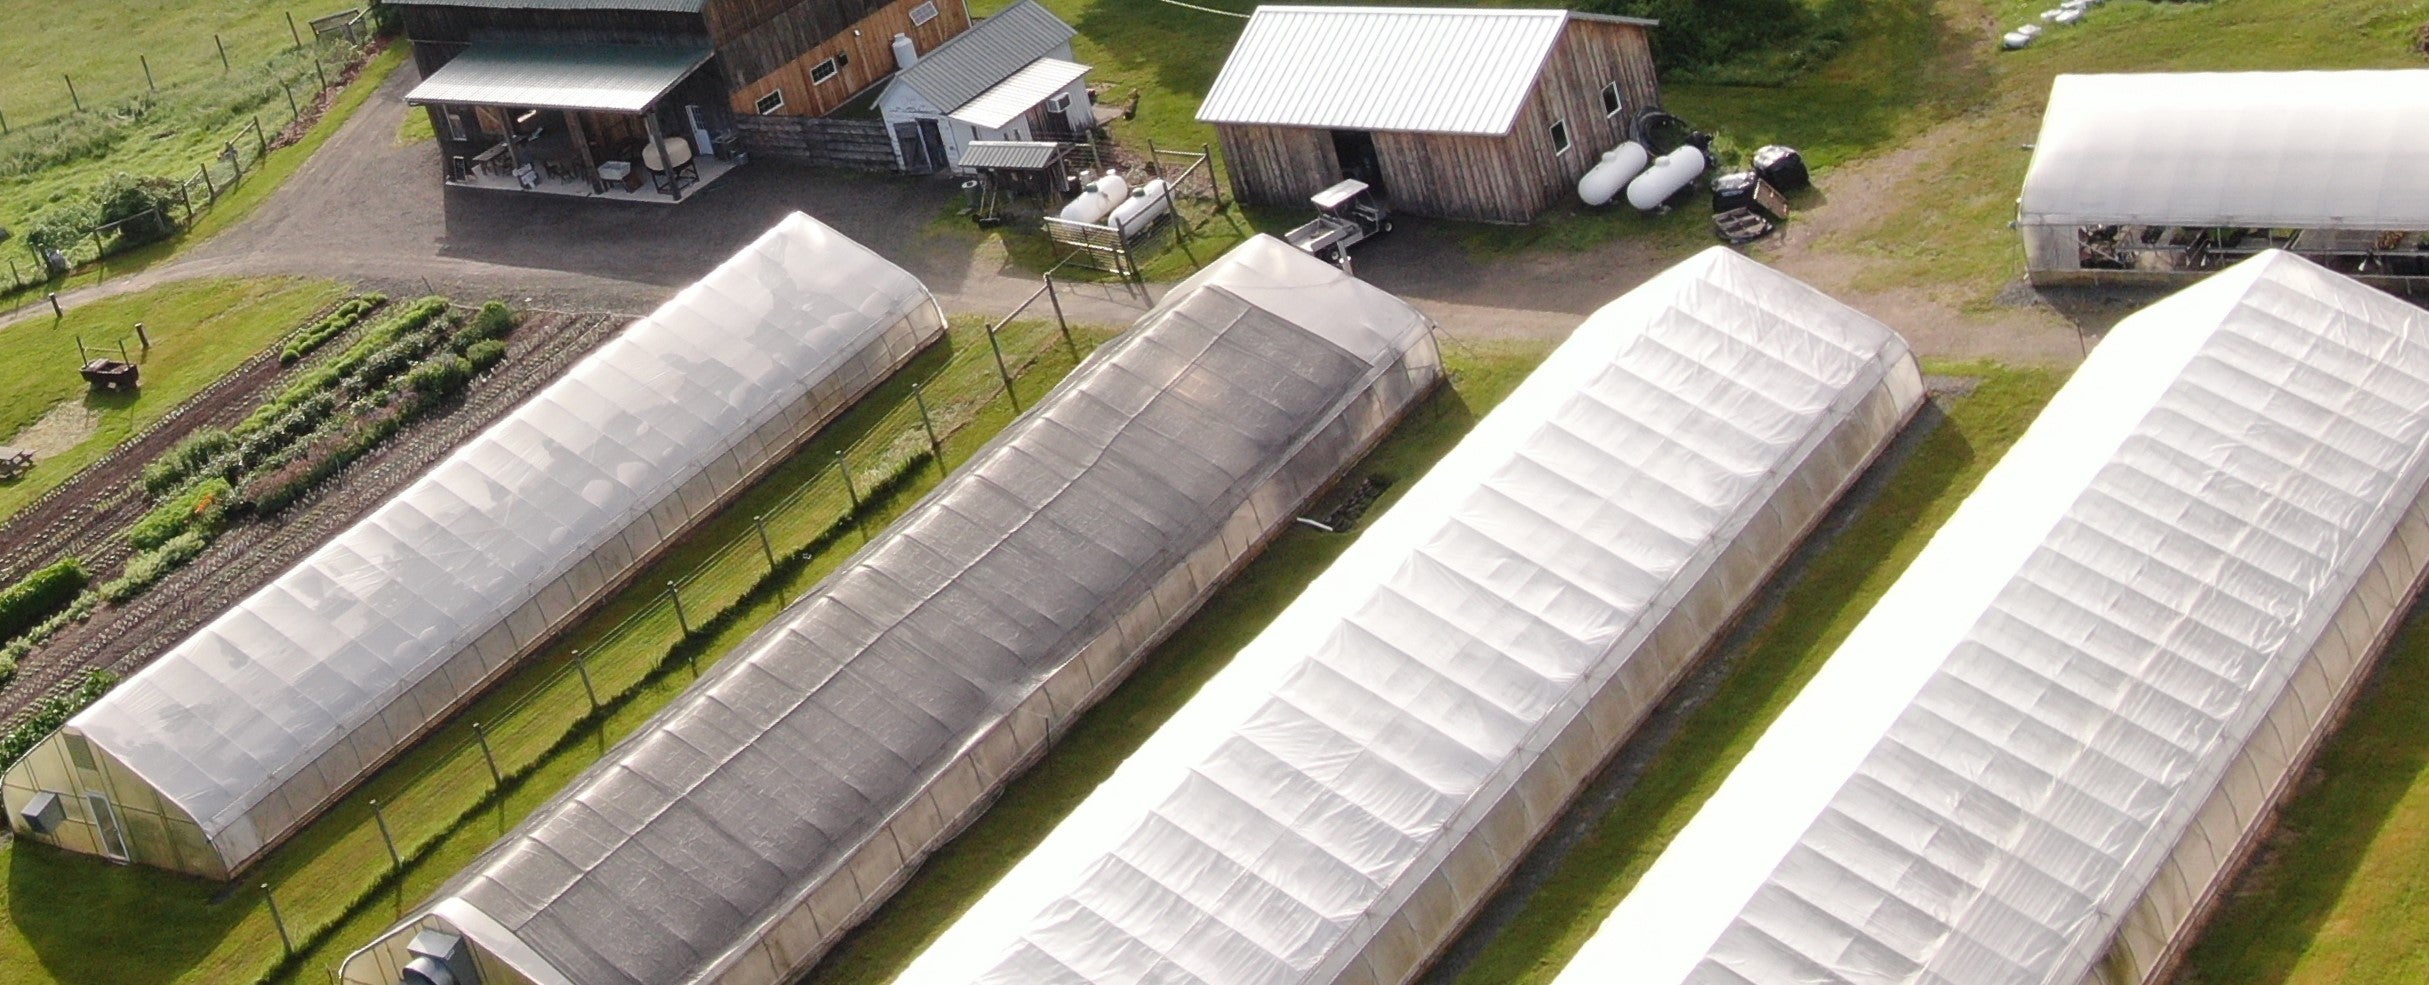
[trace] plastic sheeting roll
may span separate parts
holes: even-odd
[[[1610,201],[1634,178],[1645,169],[1651,157],[1644,145],[1628,140],[1605,153],[1596,165],[1580,178],[1577,188],[1581,200],[1588,206],[1600,206]]]
[[[1695,181],[1705,170],[1708,162],[1702,151],[1689,144],[1653,161],[1650,167],[1628,184],[1626,192],[1629,203],[1642,211],[1655,211],[1675,194]]]

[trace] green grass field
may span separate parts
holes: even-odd
[[[0,521],[14,513],[291,330],[343,293],[336,284],[316,281],[263,279],[255,280],[196,280],[74,307],[58,320],[43,312],[0,329],[0,443],[28,444],[37,436],[58,450],[45,450],[35,470],[12,482],[0,483]],[[116,356],[120,341],[143,368],[141,389],[135,393],[90,392],[78,373],[78,337],[98,355]],[[131,329],[136,322],[145,322],[154,347],[144,352]],[[33,435],[25,431],[50,417]]]
[[[142,58],[150,63],[153,81],[161,87],[216,77],[225,71],[213,35],[226,45],[229,63],[237,68],[256,66],[276,52],[294,46],[285,15],[292,12],[304,37],[311,37],[304,20],[346,8],[346,4],[300,5],[263,0],[220,0],[164,3],[157,0],[79,0],[73,3],[50,3],[37,0],[0,0],[0,22],[10,25],[0,36],[0,111],[14,129],[74,112],[66,81],[70,77],[86,109],[95,109],[142,95],[147,87]]]

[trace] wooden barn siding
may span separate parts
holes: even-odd
[[[1328,130],[1287,127],[1220,125],[1216,126],[1224,157],[1225,170],[1233,185],[1233,195],[1247,202],[1278,206],[1305,206],[1308,197],[1340,180],[1340,170]]]
[[[1526,222],[1540,212],[1548,200],[1544,175],[1558,166],[1552,159],[1548,134],[1528,132],[1523,123],[1507,136],[1377,132],[1374,139],[1393,209],[1440,218],[1516,223]]]
[[[922,55],[969,28],[970,20],[963,0],[935,0],[939,15],[918,28],[911,25],[910,12],[926,0],[894,0],[804,49],[797,56],[758,74],[737,70],[742,61],[728,57],[729,78],[748,80],[734,90],[731,105],[736,114],[755,114],[757,101],[780,86],[786,102],[782,115],[824,115],[854,98],[874,83],[891,75],[895,68],[890,41],[896,33],[910,34]],[[849,63],[825,83],[814,85],[809,80],[810,69],[839,52],[849,55]],[[760,38],[799,37],[782,17],[754,33]]]
[[[1647,34],[1641,26],[1572,20],[1552,51],[1505,144],[1510,172],[1522,178],[1494,207],[1494,214],[1478,213],[1469,217],[1500,221],[1528,221],[1569,194],[1579,178],[1597,162],[1600,154],[1629,139],[1629,123],[1640,111],[1660,105]],[[1603,88],[1611,82],[1620,83],[1624,106],[1618,116],[1607,116],[1602,99]],[[1567,154],[1555,153],[1550,126],[1565,121],[1572,145]],[[1511,207],[1524,207],[1522,215]]]

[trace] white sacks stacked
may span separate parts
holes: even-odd
[[[6,774],[5,804],[22,837],[219,879],[242,869],[470,697],[941,334],[944,318],[926,289],[911,275],[820,223],[796,213],[646,319],[636,323],[359,522],[93,704]],[[48,836],[24,828],[21,807],[44,791],[67,803],[66,823]]]
[[[394,985],[414,936],[431,929],[463,938],[486,981],[628,985],[777,983],[807,968],[1033,759],[1382,435],[1440,376],[1430,322],[1409,305],[1271,237],[1258,236],[1175,289],[1129,333],[1107,344],[902,518],[460,875],[425,910],[347,960],[341,974],[350,985]]]
[[[2160,980],[2186,941],[2189,919],[2221,890],[2275,802],[2410,604],[2429,558],[2429,314],[2284,253],[2266,252],[2121,322],[1672,843],[1558,980],[1564,985],[1902,983],[2113,985]]]
[[[1179,981],[1221,984],[1407,981],[1474,911],[1578,790],[1919,407],[1924,391],[1906,344],[1886,327],[1750,260],[1717,248],[1662,274],[1592,317],[1058,828],[915,962],[901,981],[926,985]]]

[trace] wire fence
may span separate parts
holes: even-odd
[[[71,114],[102,108],[180,85],[232,72],[271,51],[304,49],[312,42],[340,41],[358,46],[370,40],[370,26],[362,8],[350,8],[316,17],[300,18],[292,11],[263,13],[249,22],[225,25],[208,36],[179,35],[180,44],[120,52],[116,64],[103,71],[63,72],[40,88],[18,78],[10,91],[0,92],[0,136]]]
[[[1056,377],[1081,356],[1050,281],[1010,316],[989,325],[958,320],[948,333],[943,359],[919,384],[900,379],[887,383],[723,510],[498,685],[316,821],[234,893],[255,893],[286,951],[261,980],[321,981],[318,972],[295,966],[299,957],[326,942],[349,948],[368,941],[327,941],[349,919],[380,900],[409,905],[401,880],[473,819],[484,815],[569,748],[595,740],[604,753],[609,720],[637,703],[704,674],[718,654],[711,649],[793,602],[786,586],[861,547],[897,501],[940,477],[1022,408],[1018,384],[1033,370],[1050,365]]]
[[[348,27],[328,35],[316,35],[274,55],[250,76],[230,83],[238,92],[196,111],[207,123],[217,152],[164,176],[152,209],[112,221],[46,232],[31,224],[24,229],[25,257],[14,251],[5,260],[5,293],[15,293],[128,249],[154,242],[183,230],[258,172],[265,158],[296,136],[289,129],[317,118],[331,99],[362,67],[371,48],[355,39],[369,40],[358,11],[347,19]],[[74,132],[84,125],[80,119],[45,123],[41,129],[17,131],[26,140],[48,137],[42,142],[70,146],[88,140],[106,148],[114,138]],[[139,112],[94,113],[90,129],[125,129],[141,123]]]

